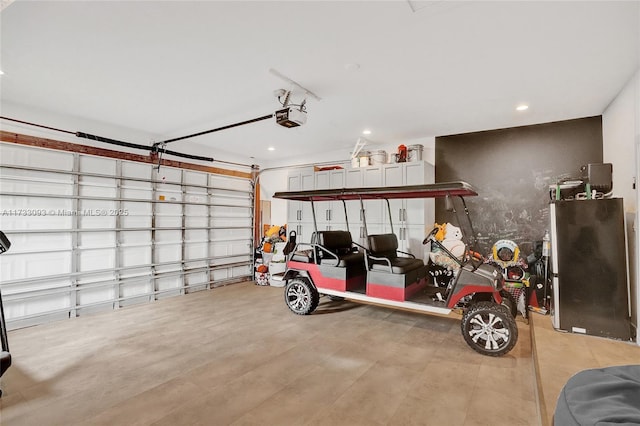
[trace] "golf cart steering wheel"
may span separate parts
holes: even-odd
[[[422,243],[424,245],[426,245],[434,235],[438,232],[439,228],[438,227],[434,227],[425,238]]]

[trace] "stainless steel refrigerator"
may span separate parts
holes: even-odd
[[[554,328],[566,331],[623,340],[631,340],[630,310],[629,303],[623,202],[621,198],[573,200],[556,201],[550,204],[551,234],[552,251],[551,256],[551,268],[553,288],[552,299],[552,319]]]

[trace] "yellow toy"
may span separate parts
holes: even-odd
[[[440,225],[436,223],[435,226],[438,230],[434,236],[452,255],[461,260],[464,255],[466,246],[462,240],[462,233],[460,228],[448,223]],[[456,270],[460,267],[456,261],[445,254],[438,248],[433,248],[429,255],[431,261],[435,264],[451,270]]]
[[[441,225],[435,222],[434,227],[438,228],[438,230],[435,235],[435,238],[439,241],[443,241],[445,237],[446,229],[446,224],[443,224]]]
[[[268,238],[275,236],[277,237],[279,234],[280,228],[282,228],[278,225],[273,225],[265,232],[265,236]]]

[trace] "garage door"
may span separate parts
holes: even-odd
[[[249,179],[162,166],[159,170],[150,164],[47,149],[0,143],[0,228],[12,242],[11,249],[0,256],[0,284],[7,323],[10,329],[159,299],[244,280],[250,277],[253,247],[253,185]]]

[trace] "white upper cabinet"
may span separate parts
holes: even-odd
[[[330,202],[322,202],[314,203],[318,228],[318,230],[336,230],[345,229],[346,220],[345,217],[344,205],[342,201],[332,201]],[[315,173],[315,189],[339,189],[345,187],[345,169],[337,169],[335,170],[329,170],[319,171]]]
[[[393,225],[393,231],[398,237],[400,249],[422,258],[422,242],[427,228],[431,229],[435,219],[433,199],[414,199],[410,200],[390,200],[389,208],[384,200],[368,200],[363,202],[365,210],[366,224],[363,220],[360,203],[356,201],[346,202],[347,218],[345,218],[344,206],[342,202],[314,202],[318,230],[346,230],[348,217],[348,228],[351,232],[353,241],[364,245],[366,241],[366,234],[377,234],[391,231],[389,216],[390,211]],[[315,189],[326,189],[403,186],[433,183],[435,179],[434,166],[428,163],[420,161],[416,162],[397,163],[349,169],[325,170],[315,172],[311,169],[293,172],[289,175],[288,187],[289,191]],[[311,203],[290,201],[288,211],[290,228],[305,233],[310,233],[309,229],[313,229],[313,220],[311,212]]]

